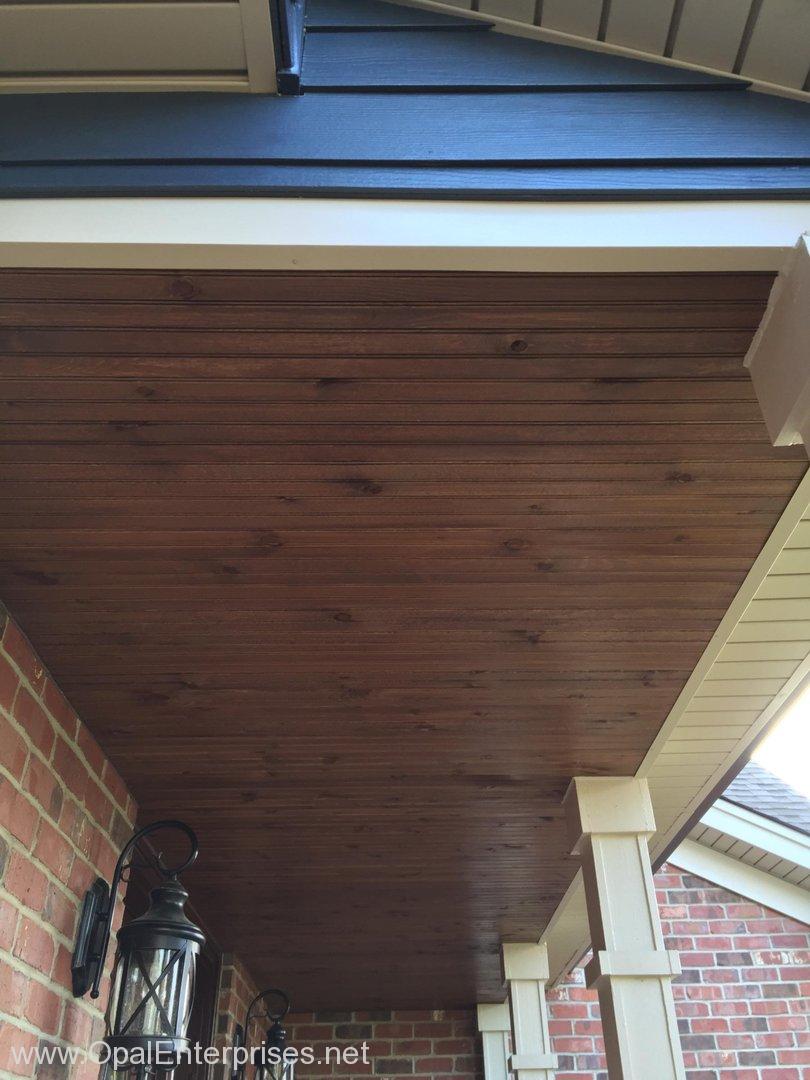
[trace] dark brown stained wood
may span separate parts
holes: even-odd
[[[1,270],[0,280],[0,593],[133,788],[145,819],[180,815],[199,831],[203,854],[188,880],[197,906],[224,949],[249,957],[255,979],[288,987],[298,1007],[452,1006],[501,999],[498,942],[538,937],[572,878],[559,805],[571,775],[634,772],[806,468],[802,449],[771,447],[742,361],[772,286],[772,275],[275,274]]]

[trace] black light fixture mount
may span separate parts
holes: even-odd
[[[190,853],[180,865],[167,867],[158,853],[149,860],[164,880],[151,892],[149,910],[117,931],[118,948],[107,1013],[107,1034],[104,1040],[115,1060],[116,1073],[134,1070],[143,1076],[145,1062],[150,1073],[173,1070],[189,1043],[186,1035],[193,997],[196,960],[205,941],[202,931],[185,916],[184,906],[189,896],[177,876],[193,864],[198,854],[197,836],[189,826],[178,820],[160,820],[137,831],[124,847],[116,863],[111,886],[99,877],[85,895],[71,967],[73,995],[80,998],[90,991],[91,997],[98,998],[109,943],[118,888],[127,871],[135,865],[134,853],[141,840],[159,830],[181,831],[189,841]]]
[[[257,993],[248,1007],[244,1026],[237,1025],[234,1032],[231,1080],[240,1080],[244,1075],[245,1067],[238,1060],[250,1037],[251,1024],[254,1020],[265,1019],[270,1022],[262,1049],[261,1058],[255,1069],[255,1080],[282,1080],[292,1074],[292,1066],[284,1061],[287,1033],[282,1023],[290,1008],[290,1000],[285,992],[276,988],[269,988]]]

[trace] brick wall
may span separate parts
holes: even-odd
[[[482,1080],[482,1063],[474,1010],[394,1010],[301,1013],[287,1017],[288,1044],[299,1047],[310,1046],[321,1059],[326,1046],[369,1044],[368,1064],[339,1065],[335,1063],[296,1066],[296,1077],[357,1076],[407,1077],[411,1080]]]
[[[808,1080],[810,1074],[810,929],[669,865],[655,877],[667,948],[678,950],[684,971],[673,984],[688,1080]],[[482,1067],[473,1011],[412,1012],[395,1010],[391,1012],[342,1012],[297,1014],[287,1022],[292,1046],[310,1045],[321,1054],[327,1045],[370,1043],[370,1066],[298,1066],[299,1077],[355,1076],[408,1077],[417,1080],[480,1080]],[[579,967],[562,987],[549,994],[549,1022],[554,1052],[559,1056],[558,1080],[607,1080],[597,993],[585,989],[583,969]]]
[[[215,1044],[220,1050],[233,1046],[234,1031],[237,1025],[244,1025],[248,1008],[257,992],[257,988],[248,971],[238,958],[232,954],[223,954],[220,973],[215,1031]],[[258,1046],[263,1040],[263,1034],[258,1023],[252,1023],[248,1046]],[[220,1069],[221,1075],[228,1075],[224,1069]]]
[[[58,1045],[86,1048],[103,1034],[103,1017],[109,978],[97,1003],[74,999],[70,991],[70,963],[77,920],[84,892],[97,875],[109,881],[119,852],[131,832],[136,808],[124,784],[47,672],[17,626],[0,606],[0,908],[0,1078],[35,1075],[35,1066],[15,1063],[11,1056],[12,1046]],[[78,1063],[67,1067],[39,1067],[36,1076],[42,1080],[96,1080],[98,1066]],[[123,909],[120,900],[117,925]]]
[[[687,1074],[690,1080],[803,1080],[810,1075],[810,930],[804,926],[669,865],[655,877],[666,947],[678,951],[684,972],[673,984]],[[578,969],[563,987],[549,994],[550,1033],[560,1064],[557,1080],[607,1080],[596,994],[585,989],[582,969]]]

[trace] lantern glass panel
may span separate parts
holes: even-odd
[[[139,949],[129,956],[127,964],[121,964],[116,996],[120,993],[120,1007],[117,1019],[117,1033],[129,1036],[154,1035],[170,1037],[185,1029],[190,1011],[193,991],[193,978],[183,979],[185,949]],[[190,959],[193,966],[194,958],[193,953]]]

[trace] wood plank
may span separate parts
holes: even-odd
[[[564,165],[522,162],[437,164],[431,162],[334,164],[330,162],[189,164],[185,163],[25,164],[4,166],[0,176],[0,193],[7,198],[33,198],[95,197],[99,190],[122,197],[247,195],[251,196],[343,198],[349,197],[388,198],[395,192],[402,198],[479,198],[505,201],[549,199],[594,200],[634,198],[638,200],[787,198],[806,199],[810,193],[810,167],[804,160],[804,144],[790,132],[795,158],[730,162],[708,159],[670,164],[629,162]]]
[[[494,33],[478,35],[475,40],[475,63],[471,63],[470,45],[467,31],[447,29],[442,34],[418,30],[405,34],[398,31],[353,32],[336,35],[320,34],[308,39],[303,84],[308,92],[349,90],[354,94],[363,90],[395,91],[445,88],[486,91],[520,88],[549,92],[565,88],[598,91],[682,89],[686,87],[738,89],[739,84],[701,72],[675,68],[604,53],[572,49],[544,41]]]
[[[450,353],[493,358],[518,354],[563,356],[588,354],[743,355],[752,337],[751,330],[733,330],[581,331],[532,331],[518,326],[511,333],[415,332],[392,331],[382,335],[376,331],[333,332],[295,331],[241,331],[141,330],[138,335],[138,355],[171,354],[270,356],[369,356],[402,355],[434,357]],[[29,328],[17,329],[0,328],[0,353],[60,353],[105,354],[130,352],[134,340],[127,331],[79,329],[71,331]]]
[[[541,463],[601,464],[606,461],[649,462],[677,466],[684,458],[701,462],[716,459],[719,443],[681,442],[650,445],[629,443],[558,444],[474,443],[451,445],[445,441],[420,444],[283,444],[263,445],[260,456],[248,446],[210,443],[186,444],[167,455],[165,446],[143,444],[132,441],[128,444],[107,443],[101,456],[98,444],[36,442],[15,444],[12,460],[16,463],[96,463],[103,457],[106,463],[148,463],[169,471],[175,464],[230,463],[248,464],[319,463],[366,467],[376,463],[453,464],[462,461],[487,464],[508,463],[535,465]],[[777,459],[807,462],[801,447],[773,447],[764,440],[760,443],[735,442],[733,454],[737,462],[766,463]],[[0,462],[12,455],[0,451]]]
[[[649,327],[672,329],[756,329],[763,315],[761,302],[681,304],[651,303],[645,305],[543,304],[420,304],[348,305],[277,303],[252,304],[115,302],[85,303],[51,301],[47,302],[0,302],[0,327],[138,328],[238,330],[250,325],[251,330],[367,329],[506,329],[641,329]]]
[[[494,379],[500,381],[536,379],[582,379],[615,385],[618,380],[635,382],[649,378],[740,379],[744,352],[726,354],[650,355],[529,355],[509,349],[505,355],[477,356],[450,354],[419,355],[275,356],[214,355],[110,354],[95,355],[54,353],[42,355],[0,352],[0,376],[19,378],[129,378],[138,380],[164,378],[213,379],[315,379],[322,388],[349,379],[417,380]],[[74,344],[72,338],[61,340],[63,346]]]
[[[331,402],[297,402],[293,413],[287,402],[166,402],[143,397],[138,402],[99,402],[35,403],[0,400],[0,422],[10,425],[92,423],[101,420],[111,424],[120,423],[231,425],[235,423],[272,425],[367,424],[406,425],[415,423],[441,425],[476,424],[497,426],[532,424],[603,424],[608,417],[617,424],[693,424],[702,423],[759,425],[760,413],[757,402],[613,402],[606,408],[603,402],[480,402],[460,400],[449,402],[387,402],[382,409],[379,403]]]
[[[753,402],[753,390],[746,376],[735,379],[689,379],[589,380],[503,379],[487,378],[458,380],[436,379],[248,379],[217,379],[165,378],[146,380],[131,378],[72,378],[69,386],[60,378],[19,379],[6,369],[0,369],[0,394],[7,403],[34,402],[102,401],[235,403],[286,402],[477,402],[588,402],[603,403],[711,401]]]
[[[0,139],[9,148],[4,158],[8,164],[91,162],[214,162],[261,164],[280,160],[295,163],[365,163],[546,163],[615,164],[645,161],[645,171],[651,163],[806,163],[806,115],[802,103],[735,91],[697,90],[658,92],[637,89],[617,122],[614,95],[593,93],[584,109],[578,95],[567,93],[431,94],[319,93],[276,99],[254,95],[182,94],[162,101],[147,93],[114,98],[109,95],[54,95],[44,116],[38,95],[22,95],[0,118]],[[666,140],[652,138],[665,129]]]
[[[49,478],[37,480],[39,496],[64,496],[64,480],[70,478],[74,499],[108,500],[121,498],[121,481],[126,480],[131,499],[158,498],[165,500],[186,496],[192,499],[262,499],[288,503],[292,500],[317,510],[325,498],[333,507],[338,499],[351,506],[383,498],[382,509],[396,500],[401,508],[432,505],[424,499],[463,497],[478,500],[510,500],[515,507],[519,498],[531,500],[523,505],[536,514],[541,508],[538,499],[550,499],[542,505],[543,513],[558,507],[570,513],[582,513],[582,505],[572,500],[590,498],[597,513],[612,512],[613,500],[622,498],[626,507],[643,511],[650,508],[639,499],[658,497],[657,510],[673,508],[683,482],[675,479],[647,480],[553,480],[497,481],[486,476],[495,466],[467,466],[461,478],[439,479],[443,466],[422,466],[436,479],[418,479],[420,466],[413,466],[414,473],[406,479],[385,477],[385,466],[376,466],[371,477],[342,466],[312,466],[324,470],[322,481],[294,477],[299,468],[306,474],[307,466],[276,467],[247,465],[207,470],[208,479],[194,473],[194,466],[166,466],[150,476],[148,470],[135,466],[64,466],[54,475],[46,464],[41,467],[0,463],[0,491],[6,498],[24,498],[31,493],[31,481],[44,472]],[[693,514],[702,496],[713,498],[711,505],[727,513],[744,513],[771,508],[774,501],[794,492],[795,480],[773,481],[692,481]],[[716,558],[713,565],[727,569],[740,567],[733,559]]]
[[[494,423],[486,424],[396,422],[392,423],[341,424],[338,420],[332,423],[166,423],[141,419],[98,423],[6,423],[0,430],[0,443],[115,443],[165,446],[190,444],[258,446],[291,443],[343,445],[348,444],[396,444],[421,443],[423,438],[440,445],[467,445],[474,439],[485,445],[537,445],[543,443],[567,444],[573,441],[603,444],[679,444],[685,436],[697,443],[761,443],[769,441],[761,423],[729,422],[690,423],[672,426],[663,423],[581,424],[576,431],[568,424]]]
[[[760,272],[681,274],[549,274],[453,272],[388,272],[379,275],[355,270],[341,273],[301,271],[295,273],[236,271],[195,271],[179,272],[139,270],[33,270],[0,268],[0,295],[7,300],[96,300],[265,303],[300,303],[302,296],[314,289],[318,304],[398,303],[429,304],[511,304],[622,303],[631,295],[636,304],[663,302],[766,302],[774,281],[774,273]]]
[[[442,12],[423,10],[375,0],[308,0],[306,10],[306,25],[308,33],[350,31],[381,28],[402,30],[423,29],[467,28],[480,31],[488,29],[490,24],[482,20],[474,20]]]
[[[10,494],[23,494],[16,484],[36,480],[39,492],[56,494],[64,490],[64,480],[83,486],[88,493],[120,492],[120,483],[127,481],[134,495],[153,492],[158,481],[164,493],[204,494],[218,483],[226,483],[233,493],[265,491],[270,494],[351,492],[361,498],[386,493],[463,493],[473,485],[480,494],[619,494],[664,494],[694,483],[698,492],[709,494],[792,494],[808,465],[801,460],[745,461],[727,465],[701,460],[660,461],[611,461],[607,452],[602,461],[560,463],[511,460],[506,477],[502,463],[482,461],[471,454],[469,460],[422,462],[414,461],[374,462],[371,470],[342,462],[183,462],[178,459],[125,464],[107,461],[41,462],[0,461],[0,474]]]

